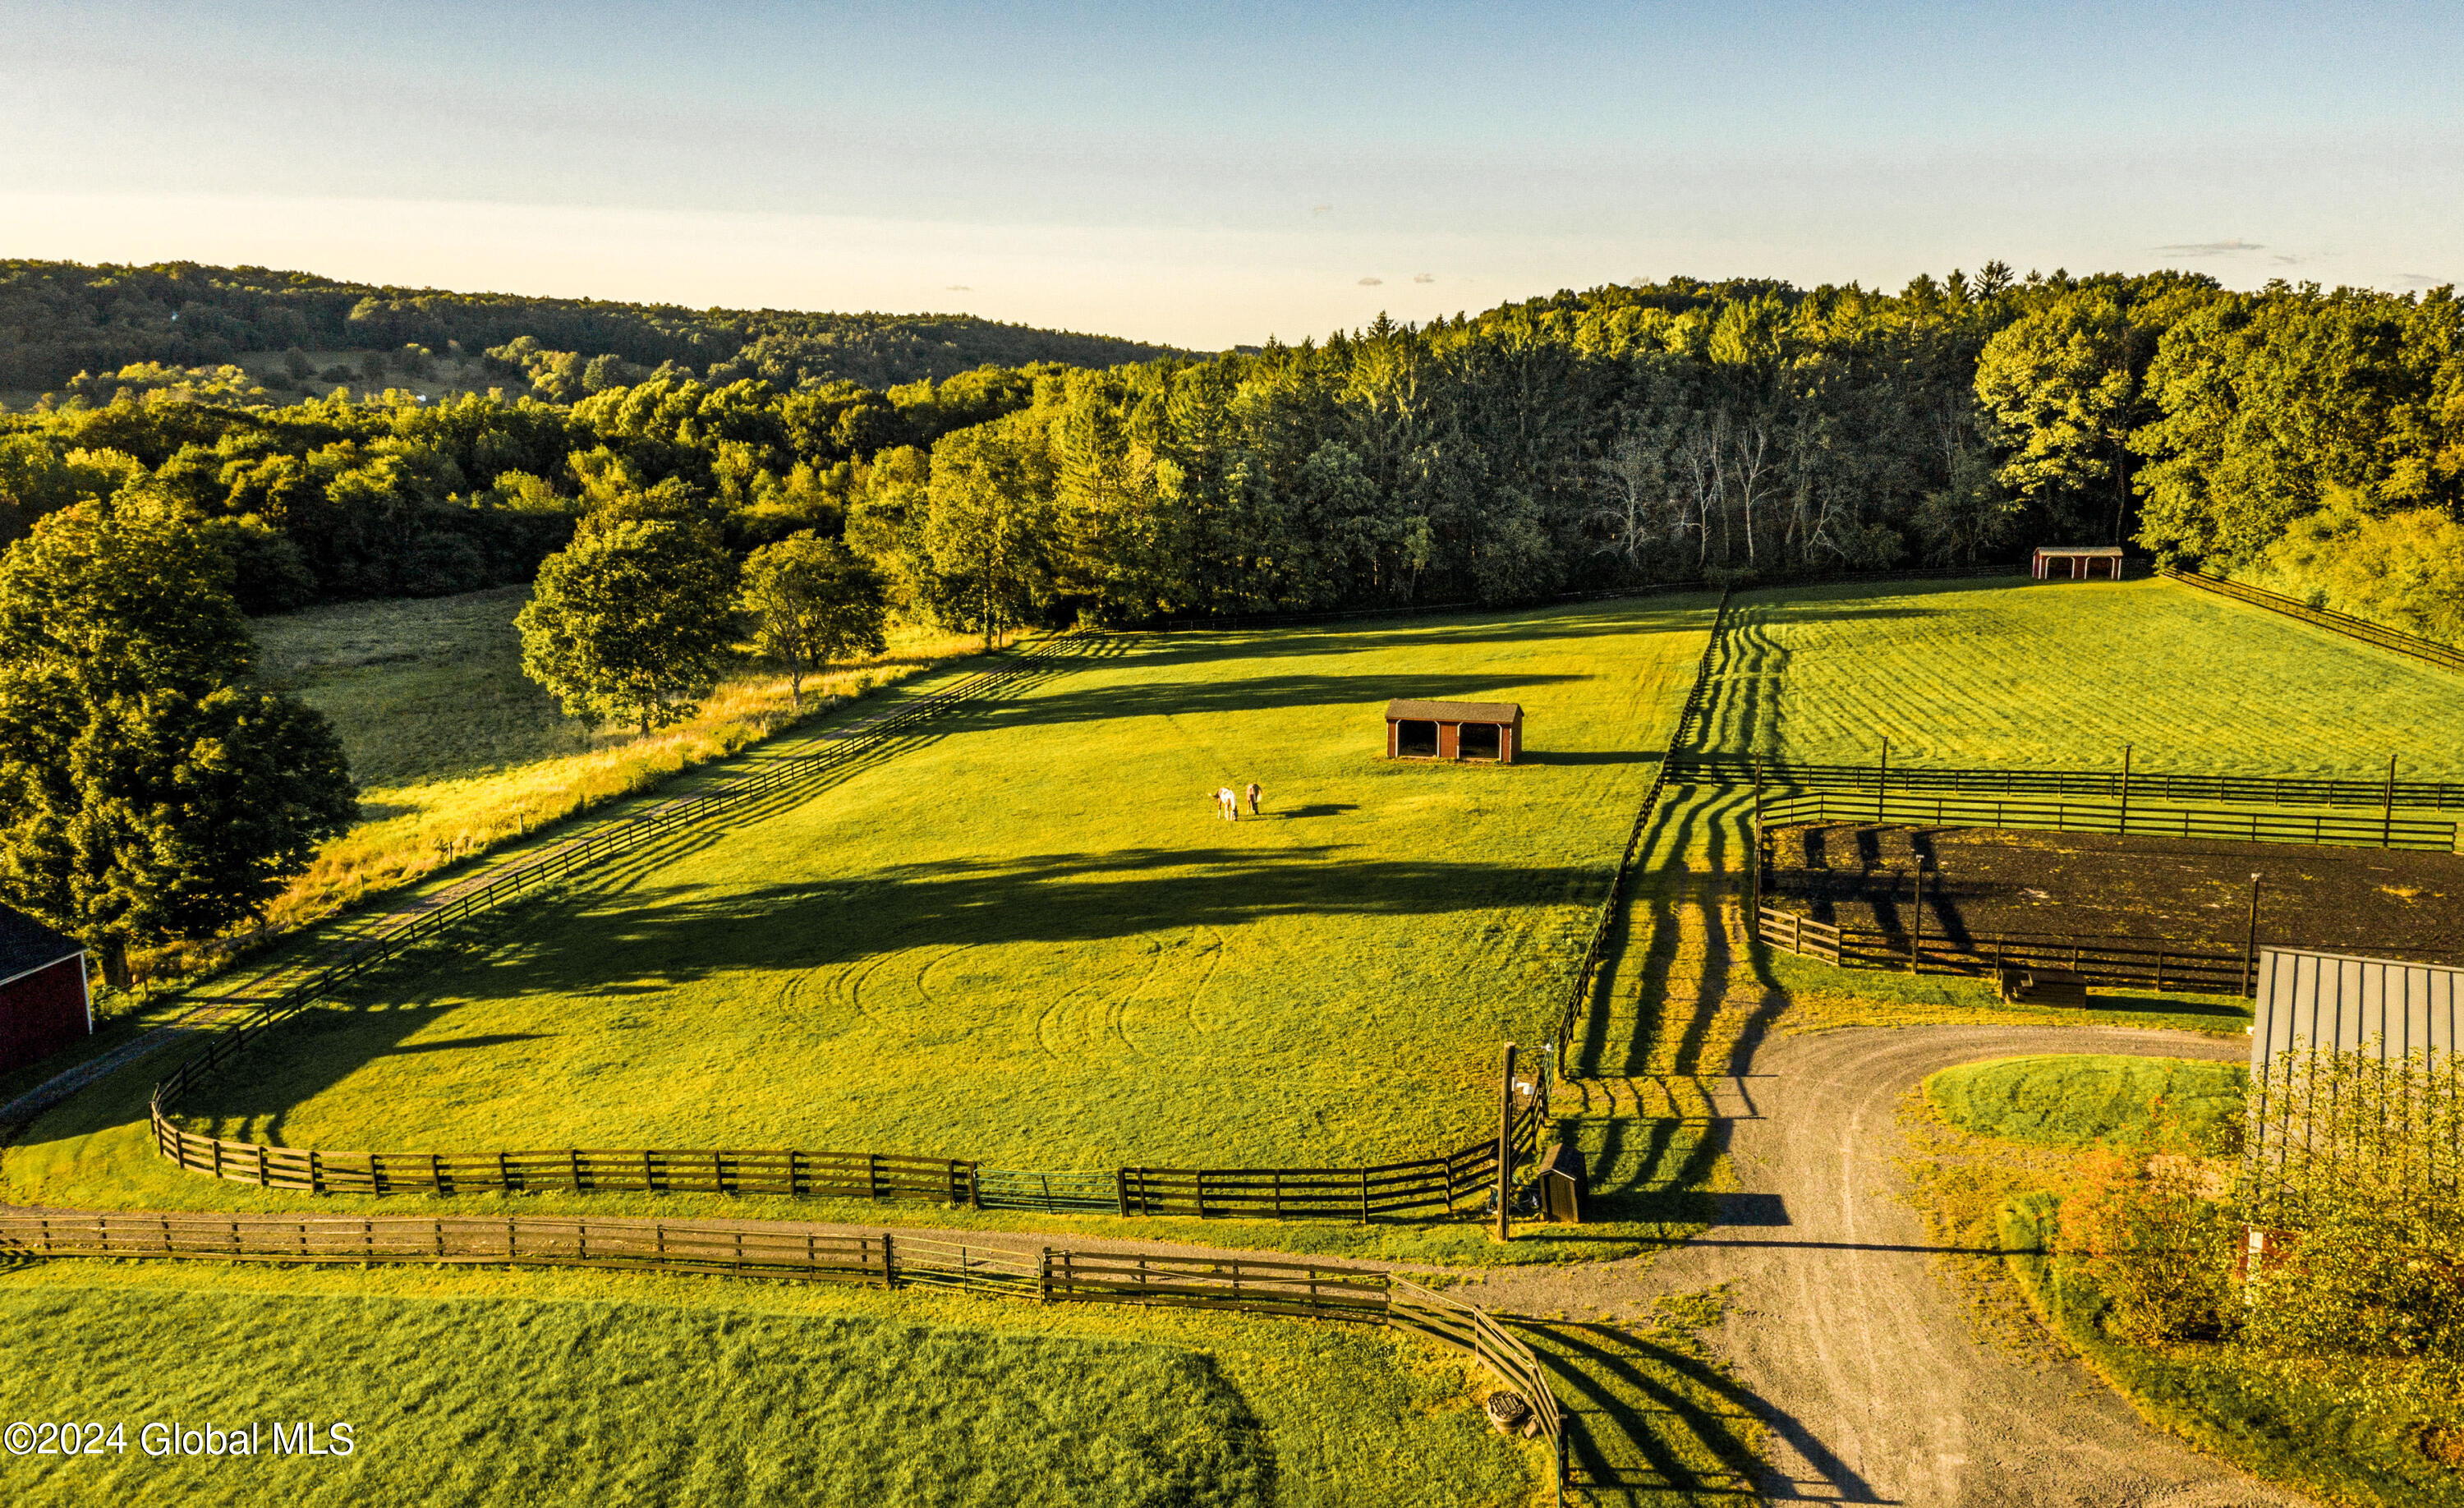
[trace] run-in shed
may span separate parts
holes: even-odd
[[[1473,759],[1512,763],[1523,749],[1523,712],[1518,704],[1503,703],[1393,700],[1386,710],[1388,757],[1397,758]]]
[[[2123,554],[2122,546],[2037,547],[2034,553],[2033,573],[2035,579],[2122,579],[2123,566]]]

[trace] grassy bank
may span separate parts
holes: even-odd
[[[1444,1354],[1389,1332],[1207,1314],[1022,1306],[979,1300],[584,1273],[355,1272],[53,1263],[0,1274],[0,1344],[16,1363],[0,1381],[0,1417],[124,1423],[126,1454],[0,1457],[7,1500],[29,1505],[143,1498],[195,1504],[724,1502],[749,1504],[1523,1504],[1546,1464],[1530,1447],[1488,1434],[1475,1406],[1488,1387]],[[352,1423],[350,1456],[147,1457],[137,1443],[144,1421]]]

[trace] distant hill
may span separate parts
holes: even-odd
[[[377,286],[259,268],[176,263],[132,266],[0,259],[0,392],[59,389],[81,372],[101,374],[144,361],[181,369],[231,362],[262,368],[265,355],[297,350],[330,361],[337,353],[425,347],[440,360],[472,360],[524,337],[548,351],[612,356],[646,368],[667,363],[719,381],[758,376],[783,387],[845,379],[878,390],[923,379],[941,380],[989,363],[1012,367],[1044,361],[1101,368],[1185,353],[1132,340],[1001,323],[963,315],[840,314],[709,309]]]

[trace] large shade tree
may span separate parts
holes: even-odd
[[[803,531],[753,552],[744,571],[744,605],[753,618],[759,648],[788,670],[793,699],[801,707],[802,681],[812,669],[847,655],[883,651],[889,589],[881,575],[839,541]]]
[[[734,630],[737,567],[702,527],[671,517],[615,517],[589,521],[570,546],[542,562],[531,601],[517,617],[525,671],[559,698],[568,714],[589,721],[631,725],[643,732],[693,715],[723,673]]]
[[[116,502],[88,501],[52,514],[0,557],[0,890],[10,902],[97,948],[114,983],[124,984],[129,945],[209,935],[255,915],[356,814],[356,799],[340,745],[321,715],[288,696],[249,687],[254,648],[232,596],[231,561],[194,515],[169,504],[126,496]]]

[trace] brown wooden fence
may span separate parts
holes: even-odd
[[[1764,804],[1762,820],[1766,829],[1834,821],[1893,825],[1925,825],[2148,835],[2157,837],[2448,852],[2456,850],[2457,823],[2391,816],[2352,817],[2257,810],[2137,805],[1947,795],[1923,796],[1902,793],[1793,791]]]
[[[1824,923],[1783,908],[1764,906],[1757,910],[1757,935],[1768,946],[1841,966],[1991,977],[2004,969],[2062,970],[2092,982],[2211,994],[2248,994],[2251,963],[2247,948],[2213,943],[2105,935],[2041,933],[1997,933],[1933,936],[1907,931]]]
[[[2399,779],[2385,776],[2336,777],[2286,775],[2243,775],[2149,772],[2145,770],[1851,765],[1769,760],[1732,754],[1681,754],[1671,757],[1672,779],[1731,785],[1764,783],[1773,788],[1871,796],[1881,790],[1977,795],[2081,797],[2125,803],[2131,799],[2300,807],[2464,810],[2464,781]]]
[[[1368,1167],[1202,1169],[1125,1168],[1118,1170],[1119,1213],[1125,1215],[1243,1216],[1284,1219],[1309,1217],[1352,1218],[1365,1223],[1382,1215],[1425,1212],[1452,1214],[1463,1204],[1481,1210],[1497,1186],[1498,1142],[1493,1136],[1441,1156]],[[1545,1089],[1538,1083],[1517,1095],[1510,1143],[1518,1166],[1535,1155],[1551,1116]]]
[[[1243,1257],[1182,1257],[992,1246],[896,1232],[829,1235],[758,1225],[516,1216],[291,1217],[254,1214],[56,1212],[0,1213],[0,1257],[238,1260],[286,1264],[385,1263],[589,1268],[846,1283],[883,1288],[923,1286],[1031,1300],[1205,1309],[1396,1327],[1466,1352],[1531,1405],[1553,1454],[1553,1490],[1561,1502],[1568,1459],[1562,1411],[1544,1369],[1525,1344],[1484,1310],[1375,1269]]]
[[[1465,1201],[1479,1209],[1495,1187],[1499,1146],[1492,1136],[1435,1157],[1368,1167],[1183,1169],[1122,1167],[1107,1174],[1003,1172],[987,1181],[977,1161],[885,1153],[760,1149],[639,1149],[564,1148],[476,1152],[339,1151],[218,1139],[184,1130],[170,1120],[159,1091],[150,1123],[158,1153],[192,1172],[275,1190],[315,1194],[459,1194],[500,1191],[677,1192],[911,1200],[990,1209],[1111,1209],[1123,1215],[1372,1218],[1420,1212],[1453,1214]],[[1518,1165],[1535,1155],[1550,1119],[1545,1081],[1517,1094],[1510,1142]]]
[[[1561,1503],[1571,1463],[1563,1415],[1546,1370],[1528,1346],[1485,1311],[1394,1276],[1388,1287],[1388,1323],[1419,1333],[1473,1356],[1533,1407],[1543,1437],[1549,1442],[1554,1462],[1557,1498]]]
[[[2348,638],[2449,669],[2464,669],[2464,650],[2347,614],[2316,607],[2274,592],[2214,576],[2165,567],[2159,571],[2165,579],[2287,616]]]
[[[1731,594],[1724,588],[1696,675],[1652,782],[1639,807],[1608,891],[1598,908],[1584,955],[1565,994],[1552,1036],[1554,1073],[1564,1075],[1569,1046],[1584,1013],[1622,905],[1625,890],[1661,798],[1670,779],[1673,762],[1703,709]]]

